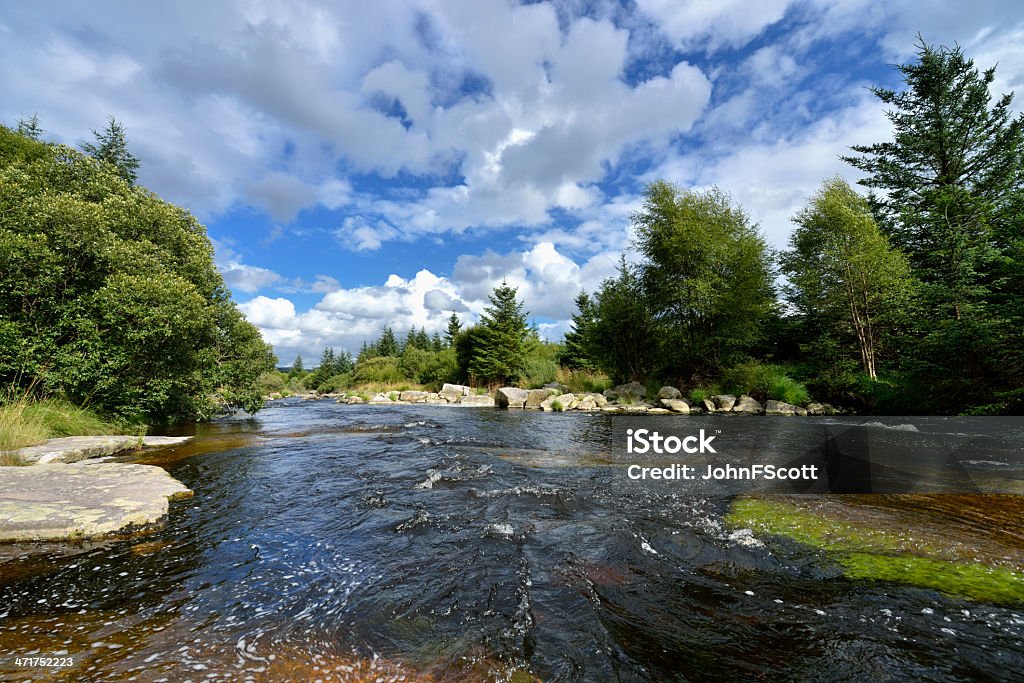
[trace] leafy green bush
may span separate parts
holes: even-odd
[[[458,383],[460,378],[460,371],[455,348],[447,348],[431,354],[431,356],[421,369],[416,380],[420,383],[428,386],[435,390],[439,390],[444,383]]]
[[[547,358],[533,356],[527,358],[523,367],[523,374],[519,383],[523,386],[529,388],[539,388],[548,383],[555,382],[559,366],[555,360]]]
[[[256,384],[264,395],[276,392],[280,392],[286,387],[286,375],[276,370],[272,370],[259,375],[256,380]]]
[[[789,376],[786,366],[749,361],[736,366],[722,374],[722,384],[735,394],[748,394],[761,401],[773,399],[799,405],[806,404],[810,399],[809,393],[805,385]]]
[[[362,360],[357,362],[352,374],[352,384],[360,384],[399,383],[406,379],[399,367],[400,358],[386,356],[381,356]]]

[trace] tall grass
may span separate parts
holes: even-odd
[[[773,399],[797,405],[805,405],[810,399],[809,392],[804,384],[794,379],[788,374],[789,370],[785,366],[772,364],[760,363],[752,361],[736,366],[723,374],[721,383],[737,394],[748,394],[759,400]]]
[[[89,409],[76,406],[64,400],[55,398],[34,398],[29,393],[17,394],[10,391],[0,399],[0,465],[14,465],[21,464],[12,451],[27,446],[40,444],[51,438],[66,436],[115,434],[123,431],[120,427],[105,420]]]
[[[562,367],[558,369],[555,380],[569,387],[569,392],[577,394],[582,393],[600,393],[613,387],[613,381],[606,375],[598,371],[579,369],[570,369]]]

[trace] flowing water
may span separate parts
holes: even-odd
[[[0,553],[0,658],[0,680],[123,680],[506,680],[635,681],[666,680],[1024,680],[1024,608],[971,601],[909,586],[849,580],[816,551],[727,528],[723,521],[731,497],[628,480],[609,445],[615,418],[600,414],[554,414],[431,406],[365,407],[287,400],[251,417],[197,427],[197,438],[185,446],[145,454],[135,461],[159,463],[196,492],[193,499],[175,503],[165,528],[139,539],[40,547],[9,546]],[[918,506],[918,518],[937,533],[987,517],[983,504],[964,517],[936,502]],[[996,525],[1004,537],[989,539],[1014,562],[1022,556],[1021,520],[1013,513]],[[73,667],[54,669],[15,668],[11,656],[33,654],[72,656]],[[805,422],[793,419],[777,422],[797,437]],[[733,418],[763,425],[766,418]]]

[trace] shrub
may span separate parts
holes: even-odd
[[[557,362],[553,359],[537,357],[528,357],[524,363],[521,381],[521,385],[530,388],[539,388],[548,383],[554,382],[557,376],[558,368]]]
[[[725,372],[721,382],[735,394],[748,394],[761,401],[773,399],[799,405],[807,403],[810,397],[805,385],[792,378],[785,366],[750,361],[736,366]]]
[[[282,391],[285,387],[286,377],[283,373],[273,370],[261,374],[256,378],[256,383],[264,395]]]
[[[557,399],[552,401],[551,407],[553,411],[563,411],[564,407],[562,403]]]
[[[367,359],[357,362],[352,374],[353,384],[374,384],[403,382],[405,378],[398,366],[399,358],[382,356]]]
[[[584,369],[571,369],[562,367],[556,375],[555,380],[569,387],[570,393],[600,393],[613,387],[613,382],[607,375],[599,371]]]

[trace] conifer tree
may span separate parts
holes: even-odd
[[[42,134],[47,131],[41,128],[37,114],[33,113],[29,118],[19,118],[17,125],[17,133],[23,136],[37,141],[41,139]]]
[[[453,312],[450,317],[445,333],[445,339],[448,345],[449,346],[453,346],[458,337],[462,327],[461,321],[455,312]]]
[[[114,117],[110,115],[107,127],[101,132],[93,130],[93,134],[96,139],[96,144],[85,142],[82,146],[83,151],[94,158],[108,162],[116,168],[120,176],[130,184],[134,184],[137,178],[137,170],[140,164],[139,160],[128,151],[127,140],[124,127]]]
[[[431,350],[435,352],[439,352],[444,348],[442,340],[439,333],[435,332],[432,336],[430,342]]]
[[[382,356],[387,356],[396,357],[401,355],[399,347],[392,328],[389,326],[384,328],[381,336],[375,346],[377,355]]]
[[[526,343],[531,331],[522,304],[517,297],[517,289],[503,281],[489,296],[490,303],[481,319],[482,341],[474,351],[469,367],[470,374],[484,382],[501,384],[515,381],[522,373],[526,352]]]
[[[572,316],[571,330],[564,335],[564,349],[560,360],[561,364],[569,368],[586,369],[594,369],[594,364],[591,357],[590,339],[591,329],[596,319],[596,310],[594,302],[585,290],[576,297],[575,303],[578,311]]]

